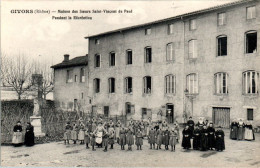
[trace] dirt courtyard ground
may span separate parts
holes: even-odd
[[[184,167],[188,166],[190,167],[194,166],[207,167],[260,167],[260,133],[256,134],[256,141],[234,141],[229,139],[229,131],[225,130],[226,138],[225,136],[226,149],[224,152],[208,151],[204,152],[191,150],[185,151],[181,148],[181,144],[179,143],[176,148],[176,152],[165,151],[163,146],[163,150],[150,150],[146,138],[144,141],[143,151],[136,150],[136,146],[133,146],[133,151],[121,151],[119,145],[115,144],[113,150],[108,149],[108,152],[103,152],[103,149],[99,148],[94,152],[89,149],[85,149],[85,145],[74,144],[66,145],[62,142],[56,142],[44,144],[39,144],[32,147],[23,147],[1,146],[1,166],[11,167],[18,166],[26,167],[28,166],[37,167],[41,166],[57,167],[114,167]]]

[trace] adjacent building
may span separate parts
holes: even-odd
[[[58,108],[63,110],[74,111],[74,110],[84,112],[88,112],[87,110],[89,107],[88,96],[87,91],[88,93],[88,84],[87,80],[88,76],[87,70],[88,62],[87,60],[88,56],[81,56],[70,59],[68,54],[66,54],[62,63],[57,64],[51,67],[52,68],[54,69],[54,98],[57,109]]]

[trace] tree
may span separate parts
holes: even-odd
[[[54,77],[53,70],[49,67],[51,66],[45,63],[41,68],[41,72],[40,75],[41,73],[43,77],[42,86],[40,88],[43,95],[43,98],[46,99],[47,94],[48,94],[53,91],[54,87],[53,83]]]
[[[13,56],[12,57],[2,53],[1,66],[1,76],[2,84],[5,85],[12,87],[17,94],[18,95],[18,99],[21,99],[21,97],[25,92],[31,88],[32,84],[31,79],[32,69],[32,65],[24,55],[20,54]]]

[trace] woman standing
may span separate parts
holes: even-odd
[[[165,146],[165,150],[168,150],[169,140],[170,136],[169,138],[169,134],[168,127],[166,127],[164,132],[163,133],[163,143]]]
[[[208,149],[208,131],[206,125],[204,125],[201,131],[201,132],[200,147],[201,151],[207,151]]]
[[[159,147],[160,150],[161,148],[161,147],[163,136],[163,132],[161,128],[160,127],[157,131],[156,136],[157,138],[156,142],[157,146],[157,151]]]
[[[126,133],[124,128],[122,126],[119,133],[120,134],[120,138],[119,143],[121,146],[121,150],[125,150],[124,145],[125,147],[126,141]]]
[[[13,132],[12,144],[16,147],[17,146],[21,146],[23,144],[22,133],[22,128],[21,123],[19,120],[15,126],[14,126],[13,130],[14,134]]]
[[[216,151],[221,151],[225,150],[225,146],[224,137],[225,135],[223,131],[221,125],[218,130],[217,130],[215,134],[216,136],[216,146],[215,147]]]
[[[193,133],[193,149],[195,150],[199,150],[200,146],[200,131],[197,125],[196,125],[194,130]]]
[[[237,140],[238,126],[238,124],[234,119],[232,123],[231,122],[230,131],[230,139]]]
[[[64,138],[64,142],[65,146],[67,141],[67,144],[69,144],[69,140],[71,139],[71,132],[72,128],[70,124],[70,122],[67,122],[65,127]]]
[[[243,140],[244,138],[244,129],[245,123],[244,125],[243,119],[239,119],[238,126],[238,135],[237,139],[239,140]]]
[[[248,141],[255,140],[253,129],[253,128],[252,124],[248,121],[245,126],[245,140],[250,140]]]
[[[34,132],[34,128],[29,121],[28,123],[27,121],[27,124],[25,136],[25,142],[24,142],[26,146],[33,146],[34,144],[34,137],[35,139]]]
[[[114,128],[110,128],[108,134],[109,132],[108,143],[109,144],[111,145],[110,149],[113,149],[114,139],[115,135],[115,131]]]
[[[148,134],[148,143],[150,144],[150,148],[151,150],[153,146],[153,149],[155,149],[156,135],[156,130],[153,128],[151,128]]]

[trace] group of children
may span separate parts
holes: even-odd
[[[157,121],[157,123],[153,123],[150,118],[145,122],[142,120],[138,121],[130,120],[127,127],[123,127],[122,123],[118,120],[115,125],[112,119],[108,122],[103,122],[101,118],[97,120],[93,119],[87,121],[85,126],[82,119],[79,120],[79,124],[74,123],[71,127],[69,122],[66,124],[64,137],[65,143],[69,143],[70,138],[76,144],[77,140],[79,140],[81,144],[86,144],[86,148],[89,149],[89,143],[92,147],[92,150],[95,151],[95,146],[102,147],[104,146],[104,152],[106,152],[109,144],[111,149],[113,149],[113,145],[117,143],[121,146],[121,150],[125,150],[125,145],[129,146],[127,150],[131,151],[134,144],[135,144],[138,150],[142,150],[143,140],[146,136],[150,145],[150,149],[160,150],[162,145],[165,145],[165,150],[169,150],[169,145],[171,148],[171,152],[175,151],[175,147],[178,142],[180,138],[179,127],[178,123],[174,123],[172,128],[170,128],[167,122],[163,121],[160,125]],[[186,150],[191,148],[191,143],[194,150],[202,150],[200,151],[213,150],[221,151],[225,150],[224,133],[220,126],[216,132],[212,122],[205,122],[201,117],[196,125],[191,117],[190,117],[183,131],[182,146]]]
[[[155,149],[155,144],[157,145],[156,148],[157,150],[161,149],[161,145],[165,145],[165,150],[168,150],[168,146],[171,145],[171,151],[175,151],[175,146],[179,139],[179,127],[177,123],[174,124],[174,128],[169,129],[167,122],[163,121],[160,127],[158,122],[154,125],[150,118],[145,122],[142,120],[138,121],[130,120],[127,127],[123,127],[122,123],[118,120],[115,125],[112,119],[108,122],[103,122],[101,118],[97,119],[87,120],[86,126],[81,118],[78,123],[79,124],[74,123],[72,127],[69,122],[65,125],[64,142],[65,144],[69,144],[70,139],[76,144],[78,140],[82,144],[86,143],[86,148],[89,149],[89,145],[91,145],[94,152],[96,146],[101,147],[105,147],[104,151],[106,152],[109,144],[112,150],[115,142],[116,142],[121,146],[121,150],[125,150],[125,145],[129,146],[127,150],[131,151],[134,144],[135,144],[138,150],[142,150],[143,141],[144,137],[148,137],[148,142],[150,145],[150,149]]]
[[[193,122],[192,117],[190,117],[182,133],[183,133],[183,137],[182,146],[185,149],[190,149],[191,147],[191,140],[192,142],[194,151],[195,150],[199,150],[203,151],[212,150],[221,151],[225,150],[225,146],[224,137],[225,136],[224,132],[220,126],[216,132],[212,122],[205,122],[201,117],[199,120],[197,124],[195,126],[194,120]]]
[[[254,131],[252,124],[248,121],[245,123],[244,124],[243,119],[238,119],[238,122],[237,120],[233,120],[230,127],[230,139],[235,140],[249,140],[247,141],[255,140]]]

